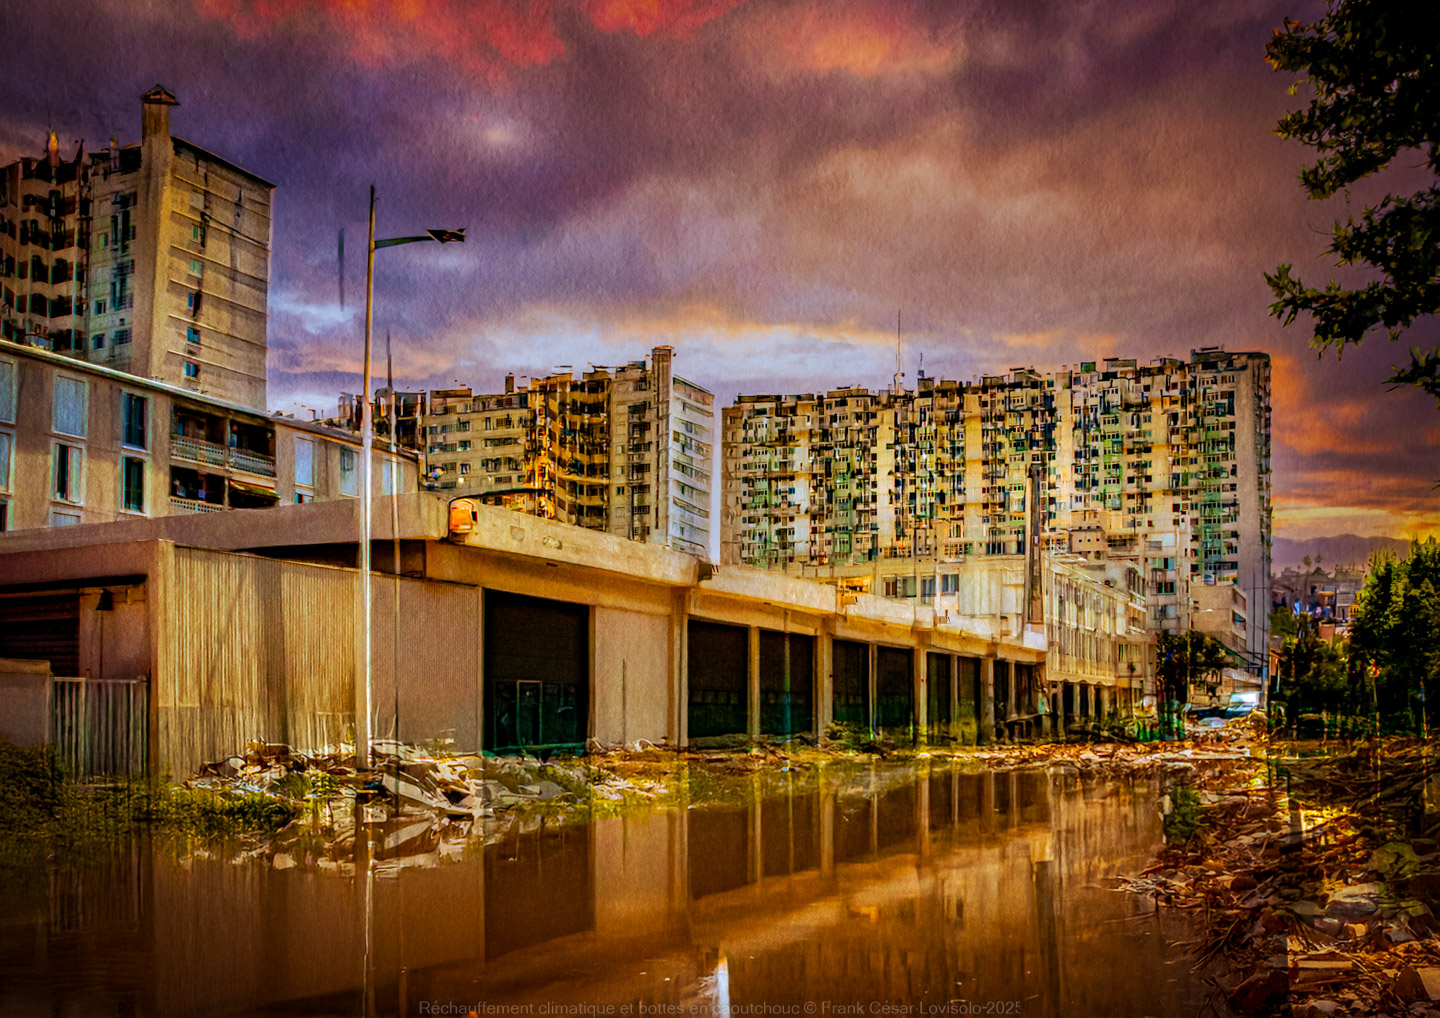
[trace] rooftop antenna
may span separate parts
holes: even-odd
[[[902,390],[903,373],[901,369],[901,310],[897,308],[896,351],[896,365],[892,383],[892,392],[898,395]]]

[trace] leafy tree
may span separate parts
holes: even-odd
[[[1294,616],[1295,634],[1284,641],[1278,662],[1279,696],[1285,704],[1287,716],[1293,719],[1301,714],[1325,712],[1338,713],[1345,711],[1351,700],[1351,685],[1347,671],[1347,657],[1344,646],[1320,638],[1317,623],[1310,615]]]
[[[1380,277],[1350,290],[1331,280],[1322,291],[1306,285],[1285,264],[1265,276],[1276,298],[1269,311],[1288,325],[1301,313],[1309,314],[1315,326],[1311,346],[1342,354],[1348,344],[1358,344],[1373,330],[1384,330],[1394,342],[1416,319],[1440,312],[1440,128],[1440,4],[1398,0],[1329,0],[1325,15],[1310,25],[1288,19],[1266,48],[1267,60],[1274,68],[1303,75],[1290,92],[1308,85],[1310,104],[1283,117],[1275,131],[1280,137],[1300,141],[1314,149],[1316,161],[1300,171],[1301,184],[1313,200],[1325,200],[1415,152],[1432,181],[1410,195],[1387,193],[1377,204],[1334,224],[1329,249],[1338,266],[1363,266],[1377,271]],[[1396,369],[1390,384],[1419,386],[1440,401],[1440,350],[1412,350],[1410,366]]]
[[[1281,607],[1271,612],[1270,617],[1270,635],[1282,637],[1295,636],[1297,632],[1297,625],[1296,616],[1289,607]]]
[[[1379,555],[1373,561],[1372,570],[1358,598],[1351,626],[1352,657],[1361,679],[1370,686],[1370,696],[1378,708],[1382,719],[1393,725],[1428,728],[1431,713],[1426,706],[1440,697],[1440,544],[1433,540],[1413,543],[1407,559],[1397,561],[1393,556]]]
[[[1191,632],[1183,634],[1160,633],[1157,642],[1157,682],[1163,703],[1187,703],[1190,689],[1191,684],[1214,681],[1220,670],[1231,663],[1231,654],[1219,641],[1205,634]]]

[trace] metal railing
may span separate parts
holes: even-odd
[[[146,770],[148,745],[148,679],[100,679],[57,677],[53,681],[51,716],[51,739],[57,763],[67,778],[80,781],[142,777]]]
[[[273,456],[236,449],[230,449],[231,463],[236,469],[255,474],[267,476],[275,476],[275,460]]]
[[[226,509],[225,505],[190,499],[181,498],[172,496],[169,500],[171,511],[177,513],[197,513],[222,511]]]
[[[177,435],[172,437],[171,448],[173,456],[201,463],[217,465],[224,465],[226,461],[226,449],[223,445],[206,440]]]

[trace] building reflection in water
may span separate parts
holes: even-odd
[[[140,842],[86,863],[53,863],[39,872],[5,871],[7,914],[0,922],[0,1012],[4,1014],[244,1015],[423,1014],[460,1004],[669,1005],[725,1010],[733,1005],[967,1001],[1022,1016],[1195,1013],[1207,990],[1185,956],[1166,944],[1184,938],[1184,928],[1162,930],[1146,904],[1107,888],[1106,877],[1143,868],[1161,839],[1153,788],[1032,771],[975,773],[938,764],[828,768],[821,777],[764,774],[743,803],[520,831],[489,847],[441,845],[426,825],[358,846],[354,868],[305,861],[280,869],[269,856],[211,856]]]

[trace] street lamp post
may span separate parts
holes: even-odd
[[[440,243],[463,242],[465,230],[430,229],[421,235],[375,240],[376,191],[372,184],[369,198],[361,419],[360,522],[359,577],[359,594],[357,600],[360,681],[356,682],[356,730],[355,759],[357,768],[369,769],[372,761],[372,661],[371,576],[373,411],[371,397],[374,256],[377,249],[415,242],[435,241]],[[394,436],[392,428],[391,443],[393,448]]]

